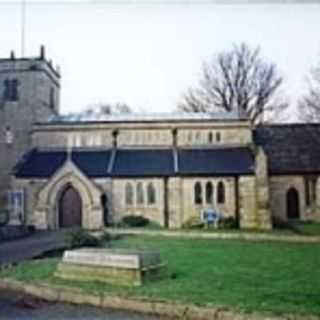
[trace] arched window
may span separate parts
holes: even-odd
[[[107,226],[108,224],[108,217],[109,219],[108,214],[109,214],[108,205],[108,199],[106,194],[103,194],[100,199],[101,199],[101,203],[103,210],[104,225]]]
[[[136,189],[137,199],[137,204],[143,204],[144,202],[144,198],[143,185],[140,181],[137,185]]]
[[[223,182],[221,180],[218,184],[217,189],[217,203],[220,204],[224,204],[225,202],[225,186]]]
[[[208,204],[212,204],[213,202],[213,187],[211,182],[207,182],[206,187],[206,203]]]
[[[221,133],[220,132],[216,132],[216,142],[220,142],[221,140]]]
[[[214,133],[210,132],[208,134],[208,143],[211,143],[209,144],[213,143],[213,134]]]
[[[50,88],[49,102],[49,106],[53,111],[55,108],[55,91],[53,87]]]
[[[198,183],[195,183],[194,188],[194,203],[197,204],[202,204],[202,187],[200,182],[196,182]]]
[[[4,82],[4,86],[3,99],[6,101],[17,101],[18,99],[18,89],[19,81],[16,79],[6,79]]]
[[[190,132],[192,131],[188,132],[187,139],[188,143],[191,143],[192,141],[192,132]]]
[[[154,185],[150,182],[148,185],[147,190],[147,194],[148,204],[155,204],[156,202],[156,194]]]
[[[127,183],[125,187],[125,199],[126,205],[133,205],[133,188],[131,183]]]
[[[13,143],[13,139],[14,139],[13,133],[11,129],[11,127],[6,127],[5,132],[5,143],[9,145],[11,145]]]

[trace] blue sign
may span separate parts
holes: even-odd
[[[222,214],[218,213],[219,212],[212,210],[214,209],[206,209],[208,210],[204,210],[202,214],[202,220],[209,224],[216,223],[222,218]]]

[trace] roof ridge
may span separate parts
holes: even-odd
[[[297,123],[278,123],[262,125],[257,126],[254,130],[263,128],[267,128],[286,127],[320,127],[320,123],[299,123],[295,122]]]

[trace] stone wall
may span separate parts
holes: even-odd
[[[90,147],[95,146],[108,147],[112,146],[113,136],[113,132],[117,132],[117,145],[124,148],[133,146],[137,147],[164,146],[171,147],[173,144],[173,129],[176,129],[177,135],[177,145],[182,147],[199,146],[247,145],[252,143],[252,133],[248,122],[242,124],[235,122],[223,122],[218,125],[214,122],[208,123],[187,124],[182,121],[178,123],[145,123],[105,123],[81,124],[77,123],[62,125],[53,124],[39,125],[34,127],[33,140],[33,146],[45,147],[49,145],[53,147],[65,147],[69,145],[76,147]]]
[[[165,225],[164,216],[164,180],[160,178],[152,178],[148,179],[116,179],[112,180],[112,197],[113,201],[112,206],[113,218],[114,222],[120,221],[122,217],[128,215],[141,215],[146,217],[153,221],[158,223],[163,226]],[[147,200],[147,188],[150,183],[152,183],[155,189],[155,204],[149,204]],[[129,183],[133,188],[133,200],[132,204],[126,204],[126,185]],[[138,204],[137,197],[137,185],[141,183],[143,191],[143,203]]]
[[[10,172],[17,161],[30,147],[32,143],[31,138],[31,132],[33,123],[39,121],[43,121],[47,119],[49,115],[56,113],[59,109],[59,96],[60,92],[59,81],[59,75],[45,60],[37,59],[24,59],[20,60],[2,59],[0,62],[0,121],[1,125],[0,136],[0,208],[7,205],[7,192],[9,188],[10,180]],[[18,97],[17,101],[9,101],[4,99],[5,82],[8,80],[18,80]],[[50,91],[53,90],[55,105],[51,109],[50,102]],[[12,138],[12,143],[8,143],[6,128],[8,128]]]
[[[170,129],[142,129],[144,130],[138,129],[121,129],[118,134],[117,141],[117,145],[120,147],[133,146],[131,145],[140,146],[172,146],[173,142],[172,134]]]
[[[244,145],[252,143],[252,133],[249,127],[236,126],[232,127],[221,127],[214,125],[204,129],[200,127],[198,128],[194,127],[189,129],[182,129],[178,131],[178,145],[181,146],[204,145],[214,146],[225,145]]]
[[[222,213],[226,217],[230,216],[235,217],[236,213],[235,186],[235,177],[216,177],[212,178],[208,177],[193,177],[191,178],[182,178],[181,190],[182,206],[182,223],[186,221],[191,217],[201,217],[201,213],[206,209],[214,209]],[[217,201],[217,187],[219,182],[223,182],[225,189],[225,203],[220,205]],[[196,182],[200,182],[202,187],[202,204],[195,204],[195,199],[194,191]],[[206,202],[206,183],[211,183],[213,187],[213,200],[210,204]]]
[[[271,209],[273,215],[287,221],[287,208],[286,199],[287,193],[290,188],[295,188],[298,192],[299,195],[300,215],[301,220],[319,220],[319,214],[317,208],[313,206],[307,206],[306,204],[305,193],[306,195],[304,176],[298,175],[285,175],[281,176],[271,176],[270,179]],[[317,195],[317,200],[319,204],[320,193],[319,184],[318,180]]]
[[[249,229],[256,229],[258,225],[257,212],[257,196],[256,192],[257,188],[256,181],[256,176],[243,176],[239,178],[239,202],[240,224],[240,228]]]
[[[256,198],[257,204],[257,228],[262,229],[271,229],[272,227],[271,215],[270,204],[269,179],[268,174],[268,168],[267,157],[262,147],[258,147],[256,151],[255,162],[256,189],[257,199]]]
[[[98,147],[111,148],[113,140],[112,135],[112,130],[103,130],[99,129],[87,130],[75,129],[75,130],[71,128],[63,130],[37,131],[32,134],[33,146],[42,148],[46,148],[50,145],[50,148],[66,148],[70,146],[77,148],[78,147]]]
[[[36,225],[36,218],[34,214],[39,197],[38,196],[40,191],[45,185],[48,181],[41,179],[34,179],[30,180],[22,179],[14,179],[14,177],[11,181],[11,186],[15,189],[20,189],[24,191],[25,197],[25,202],[24,209],[25,215],[23,218],[23,222],[27,225]]]

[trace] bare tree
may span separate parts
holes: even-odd
[[[280,111],[287,107],[285,100],[280,96],[279,89],[284,79],[278,73],[276,66],[263,60],[260,56],[260,48],[251,49],[244,43],[238,46],[234,46],[231,50],[221,52],[213,57],[212,60],[203,64],[202,76],[199,83],[198,87],[189,89],[184,95],[181,103],[178,107],[180,110],[188,112],[212,112],[220,110],[231,111],[236,111],[242,114],[246,114],[250,118],[256,123],[264,121],[263,117],[269,117]]]
[[[299,117],[302,120],[306,122],[320,122],[320,65],[311,70],[310,75],[308,79],[309,87],[308,91],[302,98],[298,103]]]
[[[100,103],[87,107],[84,112],[84,113],[91,114],[91,113],[108,114],[125,114],[132,113],[132,110],[130,106],[124,103],[118,103],[112,104],[104,103]]]

